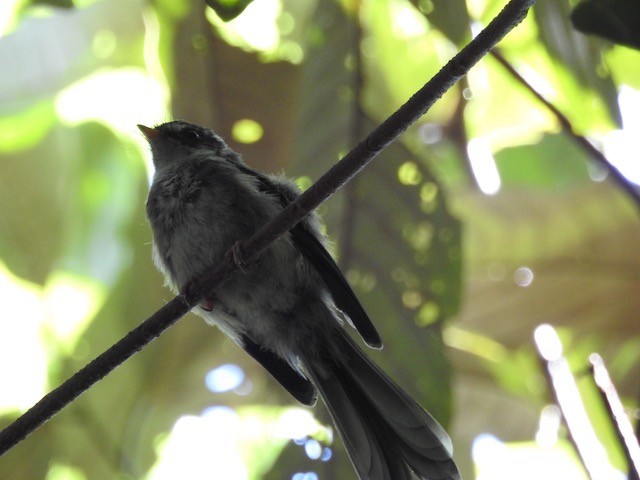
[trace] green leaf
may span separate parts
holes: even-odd
[[[495,160],[504,186],[550,187],[560,187],[578,183],[591,182],[587,163],[584,152],[565,134],[545,134],[536,145],[524,145],[503,149],[495,154]]]
[[[584,0],[575,7],[571,14],[571,20],[574,27],[583,33],[598,36],[619,44],[640,50],[640,31],[638,27],[640,23],[640,2],[633,0]]]
[[[49,101],[41,101],[12,115],[7,115],[0,117],[0,153],[12,153],[33,148],[44,139],[56,122],[56,116],[53,102]]]
[[[551,56],[561,63],[556,68],[565,68],[573,75],[582,86],[594,91],[603,99],[609,111],[609,114],[616,124],[621,124],[619,109],[617,103],[617,93],[610,74],[602,65],[602,53],[605,47],[602,43],[576,33],[572,27],[570,20],[570,3],[566,0],[539,0],[533,10],[539,31],[540,38]]]
[[[640,51],[631,49],[618,47],[610,50],[606,55],[607,64],[615,74],[617,82],[621,85],[627,85],[640,90]]]

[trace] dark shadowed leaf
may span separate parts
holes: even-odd
[[[31,5],[43,5],[56,7],[69,9],[74,8],[73,0],[34,0]]]
[[[412,3],[426,16],[429,21],[457,46],[462,46],[467,43],[470,38],[471,33],[469,16],[465,0],[412,0]]]
[[[253,0],[205,0],[206,4],[213,9],[220,18],[225,21],[229,21],[239,16]]]
[[[638,27],[640,23],[640,3],[633,0],[585,0],[576,5],[571,14],[571,21],[576,29],[586,34],[595,35],[619,44],[640,50],[640,31]]]

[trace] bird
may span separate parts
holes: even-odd
[[[211,129],[175,120],[152,127],[137,125],[150,146],[154,172],[146,203],[146,214],[151,227],[153,261],[174,293],[185,292],[210,269],[218,265],[231,250],[240,267],[229,279],[207,294],[193,310],[207,322],[217,327],[252,357],[301,404],[313,406],[319,396],[324,403],[360,480],[440,480],[459,479],[460,475],[452,456],[452,441],[442,426],[366,355],[347,331],[346,325],[353,326],[368,347],[381,350],[382,341],[375,327],[328,250],[328,239],[323,232],[318,214],[313,212],[288,232],[276,240],[253,263],[243,264],[237,242],[247,238],[273,218],[301,193],[294,182],[282,175],[264,173],[251,167]]]

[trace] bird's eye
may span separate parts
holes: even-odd
[[[199,142],[200,138],[200,134],[196,131],[192,129],[188,129],[183,133],[185,140],[186,140],[191,143]]]

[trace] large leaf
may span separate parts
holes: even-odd
[[[3,231],[10,232],[0,240],[0,253],[13,271],[25,278],[43,284],[50,269],[63,263],[78,273],[88,274],[94,260],[86,257],[80,266],[77,259],[66,262],[60,258],[74,251],[84,251],[86,255],[94,255],[88,249],[102,238],[104,250],[113,246],[119,219],[112,223],[106,218],[121,206],[126,209],[127,202],[111,204],[106,212],[106,186],[123,172],[104,162],[109,155],[108,148],[114,148],[103,132],[87,129],[86,136],[59,126],[52,132],[57,120],[53,97],[60,90],[98,68],[106,66],[120,66],[142,60],[141,50],[123,48],[106,57],[99,54],[104,34],[126,46],[138,43],[142,23],[140,15],[129,15],[123,20],[120,16],[122,4],[111,2],[48,17],[28,19],[14,32],[0,41],[0,59],[4,70],[13,74],[0,77],[0,107],[2,131],[0,148],[5,154],[2,164],[3,175],[2,204],[14,206],[2,215]],[[94,265],[91,274],[102,273],[102,279],[113,278],[114,272],[106,274],[101,265]],[[104,254],[103,259],[117,269],[117,259]],[[127,196],[126,176],[121,193]],[[32,61],[37,61],[38,67],[34,70]],[[114,38],[103,33],[109,31]],[[74,36],[66,35],[73,30]]]
[[[605,102],[612,119],[620,125],[620,115],[616,99],[616,91],[612,80],[609,74],[603,73],[603,69],[599,68],[601,64],[602,44],[577,33],[573,30],[570,19],[571,9],[568,0],[540,0],[533,9],[540,34],[541,39],[551,55],[561,63],[562,67],[567,68],[572,74],[584,87],[596,91]]]
[[[450,414],[445,386],[448,382],[448,366],[443,356],[438,326],[457,310],[459,298],[459,263],[460,233],[458,223],[448,214],[441,190],[422,161],[397,142],[392,145],[344,189],[338,198],[329,202],[324,210],[329,233],[336,237],[336,250],[364,304],[377,325],[388,348],[375,357],[411,391],[416,392],[430,410],[444,422]],[[318,37],[322,40],[308,53],[301,92],[313,92],[300,99],[298,128],[304,141],[297,142],[295,172],[316,177],[350,145],[354,145],[373,125],[355,101],[364,92],[353,90],[359,87],[351,70],[345,67],[345,59],[353,52],[354,34],[348,22],[330,2],[321,2],[318,9],[327,26]]]

